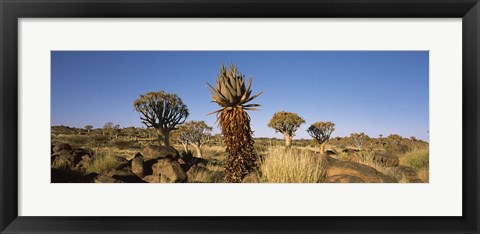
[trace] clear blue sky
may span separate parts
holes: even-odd
[[[204,120],[218,132],[215,115],[205,115],[220,108],[211,99],[206,87],[206,81],[213,85],[221,64],[233,62],[247,76],[253,75],[253,92],[264,91],[254,102],[262,105],[261,111],[250,111],[252,126],[256,137],[284,137],[267,127],[267,123],[275,112],[284,110],[297,113],[307,121],[297,132],[296,138],[310,138],[306,132],[309,125],[317,121],[332,121],[337,125],[333,136],[346,136],[354,132],[363,132],[372,137],[394,133],[406,137],[414,136],[428,141],[429,117],[429,56],[428,51],[272,51],[163,51],[141,52],[125,51],[119,52],[96,51],[53,51],[51,55],[52,89],[52,125],[64,125],[80,127],[90,124],[97,128],[110,121],[123,127],[134,126],[143,126],[132,105],[134,100],[146,92],[163,90],[178,95],[188,107],[190,112],[189,120]]]

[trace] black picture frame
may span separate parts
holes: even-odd
[[[480,6],[477,0],[279,0],[151,0],[136,1],[132,0],[109,1],[79,0],[0,0],[1,23],[0,30],[1,35],[0,80],[1,93],[0,98],[1,117],[0,122],[0,208],[0,233],[182,233],[289,233],[298,232],[307,233],[372,232],[391,233],[420,232],[479,233],[479,206],[479,108]],[[389,18],[462,18],[463,67],[462,90],[463,182],[463,215],[459,217],[32,217],[18,216],[18,161],[18,63],[18,18],[39,18],[78,17],[99,18],[114,17],[238,17],[242,18],[255,17],[261,18],[302,17],[314,18],[321,17],[349,18],[356,17]]]

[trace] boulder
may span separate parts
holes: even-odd
[[[383,174],[379,172],[373,168],[366,165],[361,164],[349,161],[342,161],[334,159],[329,156],[328,162],[329,160],[329,166],[327,170],[327,178],[337,175],[345,175],[357,177],[367,183],[397,183],[398,181],[394,178]]]
[[[51,167],[57,169],[70,169],[74,167],[75,156],[68,154],[63,154],[59,155],[56,155],[52,156],[53,161]]]
[[[399,166],[386,169],[389,170],[389,174],[390,174],[394,175],[397,179],[397,180],[409,183],[423,183],[423,181],[419,179],[417,172],[414,168],[406,166],[401,165]]]
[[[155,176],[162,176],[166,178],[168,182],[186,182],[187,180],[187,175],[183,170],[179,163],[170,159],[159,159],[156,164],[155,163],[152,167],[152,175]]]
[[[339,174],[341,175],[335,175],[325,178],[324,183],[364,183],[364,181],[360,178],[355,176],[347,175]]]
[[[105,175],[97,175],[99,176],[95,177],[94,182],[97,183],[122,183],[122,181]]]
[[[131,163],[132,172],[138,176],[140,177],[144,177],[144,169],[143,165],[144,163],[144,159],[142,155],[137,154],[132,160]]]
[[[395,167],[399,165],[399,161],[398,157],[390,155],[384,154],[375,154],[372,159],[375,162],[383,166],[384,167]]]
[[[72,149],[71,145],[63,143],[62,143],[55,145],[52,150],[55,154],[56,153],[62,150],[66,150],[71,152],[72,150]]]
[[[161,176],[148,175],[148,176],[143,177],[143,179],[145,182],[152,183],[159,183],[163,182],[161,180]]]
[[[75,169],[78,170],[85,170],[90,164],[92,160],[92,157],[89,155],[83,155],[81,158],[80,162],[79,162],[75,165]]]
[[[122,181],[124,183],[144,183],[144,181],[130,170],[125,170],[111,169],[104,172],[103,175]]]
[[[79,149],[74,149],[72,153],[72,154],[76,156],[81,157],[85,155],[93,156],[93,152],[90,150],[83,149],[81,148],[77,148]]]
[[[170,146],[166,146],[148,145],[143,149],[142,154],[144,158],[149,159],[160,159],[171,158],[176,160],[180,157],[178,151],[174,148]]]

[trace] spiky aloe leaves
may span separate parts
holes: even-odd
[[[257,110],[258,104],[246,104],[259,96],[263,91],[252,96],[251,94],[252,76],[245,86],[245,76],[238,71],[235,65],[230,65],[228,69],[222,64],[219,75],[216,78],[216,86],[214,87],[207,83],[214,103],[215,102],[222,108],[209,114],[216,113],[223,136],[227,154],[225,169],[226,179],[227,182],[242,182],[243,177],[256,170],[257,166],[256,164],[257,156],[254,149],[254,141],[252,135],[253,133],[250,126],[250,117],[245,110]]]
[[[207,83],[210,94],[211,93],[213,101],[222,107],[222,109],[215,111],[209,114],[217,113],[221,112],[225,108],[230,110],[234,107],[239,106],[247,110],[257,110],[258,104],[246,104],[260,95],[263,91],[251,96],[252,90],[250,89],[252,83],[253,77],[250,77],[247,85],[245,85],[245,76],[240,73],[237,69],[235,65],[230,65],[228,70],[223,63],[221,67],[220,74],[216,78],[216,86],[214,87],[208,83]]]

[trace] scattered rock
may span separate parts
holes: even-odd
[[[341,174],[339,175],[335,175],[328,177],[324,180],[324,183],[364,183],[364,182],[361,178],[354,176]]]
[[[160,159],[171,158],[176,160],[176,159],[180,158],[178,151],[174,148],[170,146],[166,146],[148,145],[143,149],[142,154],[146,159]]]
[[[72,149],[71,145],[63,143],[62,143],[55,145],[52,150],[55,154],[56,153],[62,150],[66,150],[71,152],[72,150]]]
[[[153,174],[152,175],[156,176],[160,176],[160,175],[164,176],[167,180],[167,181],[176,183],[177,182],[186,182],[187,180],[187,176],[185,172],[183,170],[179,163],[170,159],[159,159],[156,164],[155,163],[152,167]]]
[[[415,169],[411,167],[401,165],[399,166],[386,169],[390,171],[389,175],[390,174],[394,175],[396,179],[400,181],[405,180],[404,182],[411,183],[423,183],[423,181],[419,179],[418,175]]]
[[[375,154],[372,159],[375,162],[385,167],[395,167],[399,165],[399,161],[398,157],[390,155],[384,154]]]
[[[329,166],[327,172],[327,178],[332,176],[339,175],[346,175],[358,177],[362,180],[367,183],[397,183],[398,181],[394,178],[383,174],[379,172],[373,168],[365,165],[349,161],[342,161],[334,159],[329,156]]]
[[[89,155],[83,155],[81,158],[80,162],[77,163],[75,167],[76,170],[85,170],[90,164],[92,160],[92,157]]]
[[[132,160],[131,163],[132,172],[138,176],[140,177],[144,177],[144,166],[143,168],[144,159],[142,155],[137,154]]]
[[[95,177],[94,182],[97,183],[122,183],[122,181],[105,175],[97,175],[99,176]]]

